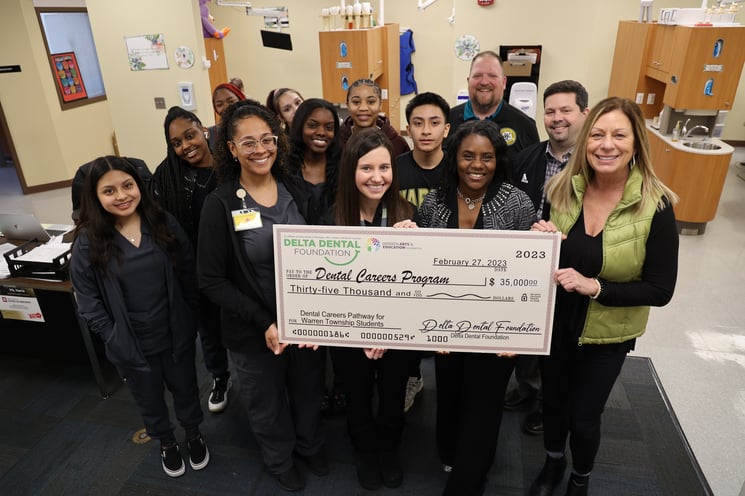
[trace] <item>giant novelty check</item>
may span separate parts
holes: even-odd
[[[388,348],[477,352],[507,352],[525,354],[549,354],[550,348],[555,292],[552,273],[558,267],[560,235],[527,231],[423,229],[274,225],[274,247],[279,333],[282,342],[369,348]]]

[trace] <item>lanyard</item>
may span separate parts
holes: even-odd
[[[379,224],[383,227],[387,227],[387,207],[383,206],[381,214],[381,224]],[[365,222],[362,218],[360,221],[360,225],[364,227],[366,224]]]

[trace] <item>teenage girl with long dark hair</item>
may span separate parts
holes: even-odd
[[[135,168],[124,158],[110,156],[96,159],[91,165],[83,192],[80,221],[76,231],[71,262],[71,277],[79,312],[93,333],[101,337],[109,360],[118,370],[133,395],[148,435],[160,441],[163,470],[171,477],[178,477],[186,471],[171,423],[164,395],[165,386],[172,394],[175,414],[185,431],[190,464],[195,471],[203,468],[209,463],[209,453],[199,428],[204,416],[200,407],[195,364],[195,342],[196,332],[194,310],[198,298],[192,248],[188,237],[173,217],[159,208],[152,200]]]

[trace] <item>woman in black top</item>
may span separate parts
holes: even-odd
[[[308,224],[328,224],[333,223],[332,207],[335,200],[338,168],[341,151],[338,138],[340,122],[336,109],[331,103],[322,99],[313,98],[303,101],[297,109],[290,132],[290,153],[287,162],[289,173],[299,178],[307,191],[308,199]],[[332,390],[325,392],[322,407],[323,413],[343,414],[346,409],[346,397],[333,360],[334,354],[330,354],[334,374]]]
[[[179,107],[171,107],[168,112],[164,124],[164,130],[167,147],[167,156],[156,169],[151,182],[153,197],[166,210],[174,215],[189,236],[194,247],[197,243],[199,220],[203,203],[207,195],[216,188],[217,182],[212,153],[208,144],[209,134],[195,114]],[[227,352],[221,343],[218,308],[207,299],[200,296],[197,327],[201,342],[205,366],[213,378],[213,385],[208,400],[208,410],[214,413],[222,412],[226,408],[228,401],[228,394],[231,384]]]
[[[534,230],[564,233],[559,264],[553,278],[558,285],[550,356],[541,358],[541,373],[543,384],[543,407],[545,464],[530,488],[530,496],[550,495],[564,478],[567,462],[564,452],[568,439],[572,455],[572,468],[566,495],[579,496],[588,494],[589,480],[600,444],[602,412],[628,352],[634,349],[636,339],[644,333],[650,308],[667,304],[672,297],[677,279],[678,237],[673,209],[677,196],[654,175],[644,119],[639,107],[630,100],[613,97],[603,100],[591,109],[580,132],[574,153],[563,171],[553,177],[546,187],[547,200],[550,204],[550,221],[540,220]]]
[[[134,397],[148,435],[161,443],[163,469],[171,478],[183,475],[185,468],[171,424],[164,396],[164,386],[171,390],[176,416],[185,430],[191,467],[198,471],[209,463],[209,453],[199,430],[203,415],[200,407],[195,365],[195,320],[193,312],[197,299],[191,243],[174,218],[160,209],[152,200],[135,168],[121,157],[101,157],[92,162],[82,195],[82,208],[71,260],[71,277],[79,312],[91,331],[102,338],[108,358],[117,368]]]
[[[437,391],[437,411],[436,430],[438,450],[443,463],[450,472],[443,495],[470,496],[483,494],[486,483],[486,476],[494,461],[502,416],[503,400],[514,364],[513,357],[488,353],[472,353],[455,352],[435,355]],[[510,167],[507,161],[507,145],[496,124],[488,120],[466,122],[454,133],[447,155],[442,187],[428,193],[419,209],[416,220],[418,227],[471,229],[528,230],[537,218],[530,198],[510,182]]]
[[[340,125],[338,115],[334,106],[326,100],[315,98],[306,100],[298,107],[290,132],[290,151],[287,162],[289,173],[301,179],[310,194],[309,223],[315,224],[330,220],[330,211],[335,199],[339,160],[341,152],[338,135]]]
[[[217,166],[221,183],[205,202],[201,217],[197,269],[200,288],[209,299],[220,306],[223,343],[229,350],[240,384],[240,396],[244,403],[252,430],[261,450],[264,463],[283,489],[293,491],[302,489],[306,483],[293,458],[294,453],[304,458],[306,466],[316,475],[328,474],[320,412],[324,379],[324,354],[304,346],[291,346],[280,342],[277,324],[272,225],[277,224],[306,224],[303,214],[308,210],[303,188],[287,173],[284,162],[288,148],[278,121],[265,107],[245,101],[234,103],[224,112],[216,150]]]
[[[343,348],[339,347],[332,350],[348,397],[347,417],[349,434],[357,455],[357,475],[361,486],[371,490],[378,488],[382,482],[386,487],[397,487],[403,482],[403,472],[397,451],[404,424],[404,402],[409,366],[413,359],[412,352],[403,350]],[[387,227],[412,218],[413,208],[399,193],[392,145],[383,132],[376,128],[367,128],[355,133],[347,143],[341,158],[336,204],[334,210],[337,225]],[[373,408],[374,389],[377,384],[377,413]]]

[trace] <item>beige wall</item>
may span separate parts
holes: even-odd
[[[163,128],[163,123],[167,110],[155,109],[154,97],[165,97],[166,108],[179,104],[178,81],[192,81],[197,98],[197,109],[195,113],[207,124],[212,122],[212,110],[208,74],[201,62],[205,52],[197,2],[190,0],[128,0],[124,2],[113,2],[109,0],[86,0],[105,84],[112,118],[121,154],[142,158],[153,170],[166,155],[166,146]],[[168,57],[169,70],[130,71],[124,37],[155,33],[163,33]],[[195,52],[195,65],[188,69],[182,69],[176,66],[173,57],[174,50],[181,45],[190,47]]]
[[[213,124],[207,71],[200,63],[204,50],[197,2],[192,0],[129,0],[125,2],[86,0],[107,92],[108,101],[61,112],[32,4],[29,0],[3,0],[0,4],[0,42],[5,48],[0,55],[0,65],[21,64],[23,72],[0,75],[0,97],[27,184],[33,186],[70,179],[78,165],[93,157],[113,152],[110,136],[115,129],[122,154],[143,158],[153,170],[166,153],[162,127],[165,111],[155,109],[153,99],[162,95],[168,107],[178,103],[177,82],[192,81],[197,95],[197,113],[206,125]],[[543,44],[539,94],[550,82],[571,77],[586,84],[593,103],[606,96],[618,20],[637,18],[639,0],[600,2],[593,0],[566,0],[562,2],[496,2],[492,7],[480,7],[472,0],[440,0],[424,12],[418,12],[415,0],[399,0],[385,4],[386,20],[412,29],[417,50],[412,59],[420,91],[437,91],[454,104],[456,92],[464,87],[469,63],[456,59],[452,48],[456,38],[464,34],[477,35],[483,49],[496,48],[501,44]],[[262,48],[259,33],[264,19],[245,15],[244,8],[209,5],[217,27],[230,26],[232,31],[225,41],[228,76],[243,77],[248,95],[263,101],[269,90],[280,85],[295,87],[307,97],[322,95],[318,48],[318,31],[321,27],[320,8],[332,4],[331,0],[284,0],[252,3],[257,7],[279,4],[289,6],[294,52]],[[169,58],[170,70],[135,72],[129,71],[124,36],[164,32]],[[728,116],[724,139],[745,140],[745,78],[742,78],[733,111]],[[184,71],[173,64],[172,51],[181,44],[194,49],[198,63]],[[656,0],[653,15],[662,7],[699,7],[699,0]],[[456,9],[454,26],[446,21],[454,4]],[[53,0],[57,5],[71,5],[82,0]],[[403,97],[402,108],[410,98]]]
[[[479,7],[474,0],[440,0],[423,12],[418,12],[416,0],[398,0],[385,3],[385,20],[413,30],[417,50],[413,56],[416,80],[420,91],[435,91],[454,104],[458,89],[465,88],[469,63],[456,59],[453,49],[454,42],[460,35],[473,34],[480,40],[482,49],[497,49],[500,44],[543,44],[539,95],[550,82],[568,78],[580,80],[589,90],[592,104],[606,97],[618,20],[638,18],[639,0],[599,1],[593,0],[566,0],[562,2],[496,2],[492,7]],[[285,4],[290,10],[290,30],[295,50],[291,52],[261,47],[258,30],[262,27],[263,18],[246,16],[242,8],[211,5],[210,9],[219,26],[229,25],[233,30],[225,41],[228,75],[243,77],[248,95],[263,101],[270,89],[279,86],[295,87],[305,96],[321,96],[317,31],[323,27],[319,9],[337,2],[331,1],[284,0],[279,2],[252,2],[256,6]],[[739,91],[736,103],[725,128],[725,139],[745,139],[745,91]],[[662,7],[699,7],[701,0],[655,0],[653,18]],[[455,25],[450,25],[446,20],[451,14],[455,4]],[[411,97],[402,97],[402,109]],[[741,22],[745,16],[742,12],[738,17]],[[405,118],[402,110],[401,117],[405,128]],[[379,2],[373,1],[373,7],[377,8]]]
[[[21,65],[21,73],[0,74],[0,99],[27,187],[69,180],[73,175],[77,167],[94,156],[113,152],[111,141],[112,126],[107,103],[102,102],[65,111],[61,110],[39,26],[32,3],[27,0],[3,0],[0,9],[0,46],[4,47],[0,56],[0,65]]]

